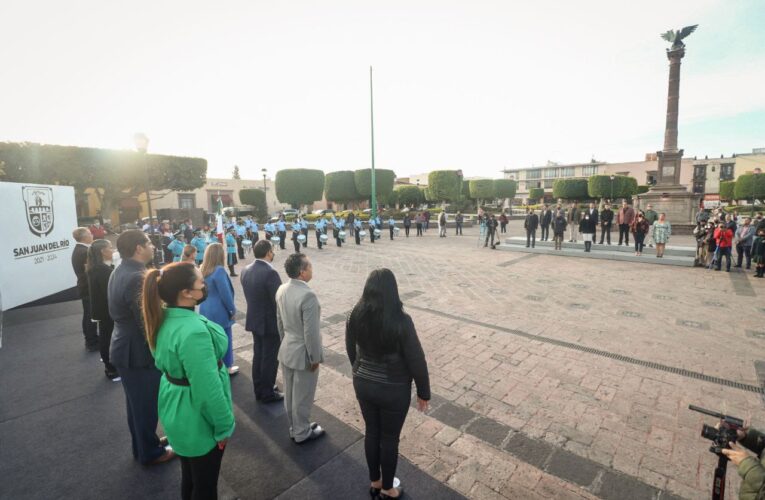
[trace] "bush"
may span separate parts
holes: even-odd
[[[553,198],[561,198],[565,200],[570,200],[577,201],[587,199],[589,198],[588,191],[588,179],[556,179],[553,184]]]
[[[276,195],[278,200],[283,203],[288,203],[294,208],[298,208],[303,205],[307,205],[322,199],[324,186],[324,174],[322,170],[308,169],[285,169],[277,172],[275,179]]]
[[[606,198],[610,199],[623,198],[631,198],[634,194],[638,193],[637,179],[627,176],[615,175],[612,182],[610,175],[592,175],[587,181],[587,192],[590,198]]]
[[[639,185],[637,189],[637,194],[642,194],[646,193],[650,190],[650,186],[646,185]]]

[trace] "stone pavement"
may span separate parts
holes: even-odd
[[[317,405],[355,428],[364,429],[352,390],[343,338],[345,318],[362,291],[366,276],[373,269],[386,266],[395,272],[406,309],[413,318],[428,359],[434,396],[433,407],[427,416],[412,410],[402,435],[401,454],[470,498],[625,498],[707,497],[716,460],[699,434],[702,422],[713,424],[715,420],[687,410],[691,403],[751,420],[755,427],[762,426],[762,387],[756,368],[765,357],[765,332],[763,328],[765,283],[741,272],[720,273],[697,269],[660,267],[626,262],[594,261],[538,255],[517,255],[478,247],[477,228],[442,240],[432,228],[424,237],[381,241],[317,250],[312,239],[307,252],[315,267],[312,285],[321,300],[327,363],[320,378]],[[236,326],[237,355],[251,358],[250,335]],[[288,248],[278,253],[274,265],[282,274]],[[729,491],[738,489],[738,476],[733,469],[728,473]],[[237,302],[244,311],[244,300],[237,282]],[[520,222],[510,225],[510,236],[519,234]],[[687,244],[682,236],[672,243]]]

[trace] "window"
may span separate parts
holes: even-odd
[[[646,177],[646,183],[648,186],[652,186],[656,184],[657,182],[657,171],[648,171]]]
[[[528,170],[526,173],[526,179],[539,179],[541,176],[541,170],[537,169],[533,170]]]
[[[575,175],[575,171],[574,167],[564,167],[562,168],[561,169],[561,177],[572,177]]]
[[[733,180],[734,176],[733,175],[734,164],[729,163],[727,164],[722,164],[720,170],[720,181],[726,181]]]
[[[180,209],[191,209],[195,208],[195,194],[178,194],[178,204]]]
[[[696,194],[703,194],[705,190],[705,181],[703,180],[695,180],[693,183],[693,193]]]
[[[546,189],[551,189],[553,186],[554,179],[545,179],[543,182],[543,187]]]
[[[557,177],[558,173],[558,169],[556,168],[546,168],[544,171],[544,177],[547,178],[553,178]]]
[[[586,166],[582,167],[582,175],[585,176],[589,176],[596,175],[598,172],[598,167],[599,166],[596,165],[592,166]]]
[[[706,177],[706,170],[707,164],[702,164],[704,165],[695,165],[694,168],[694,179],[705,179]]]

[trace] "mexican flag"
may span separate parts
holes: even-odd
[[[217,237],[220,243],[223,243],[224,241],[223,207],[222,200],[219,193],[218,195],[217,204],[216,227],[216,231]]]

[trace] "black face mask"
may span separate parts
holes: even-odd
[[[205,284],[202,288],[198,289],[198,290],[202,292],[202,296],[201,298],[196,300],[196,304],[199,305],[203,302],[205,301],[208,296],[208,292],[207,287]]]

